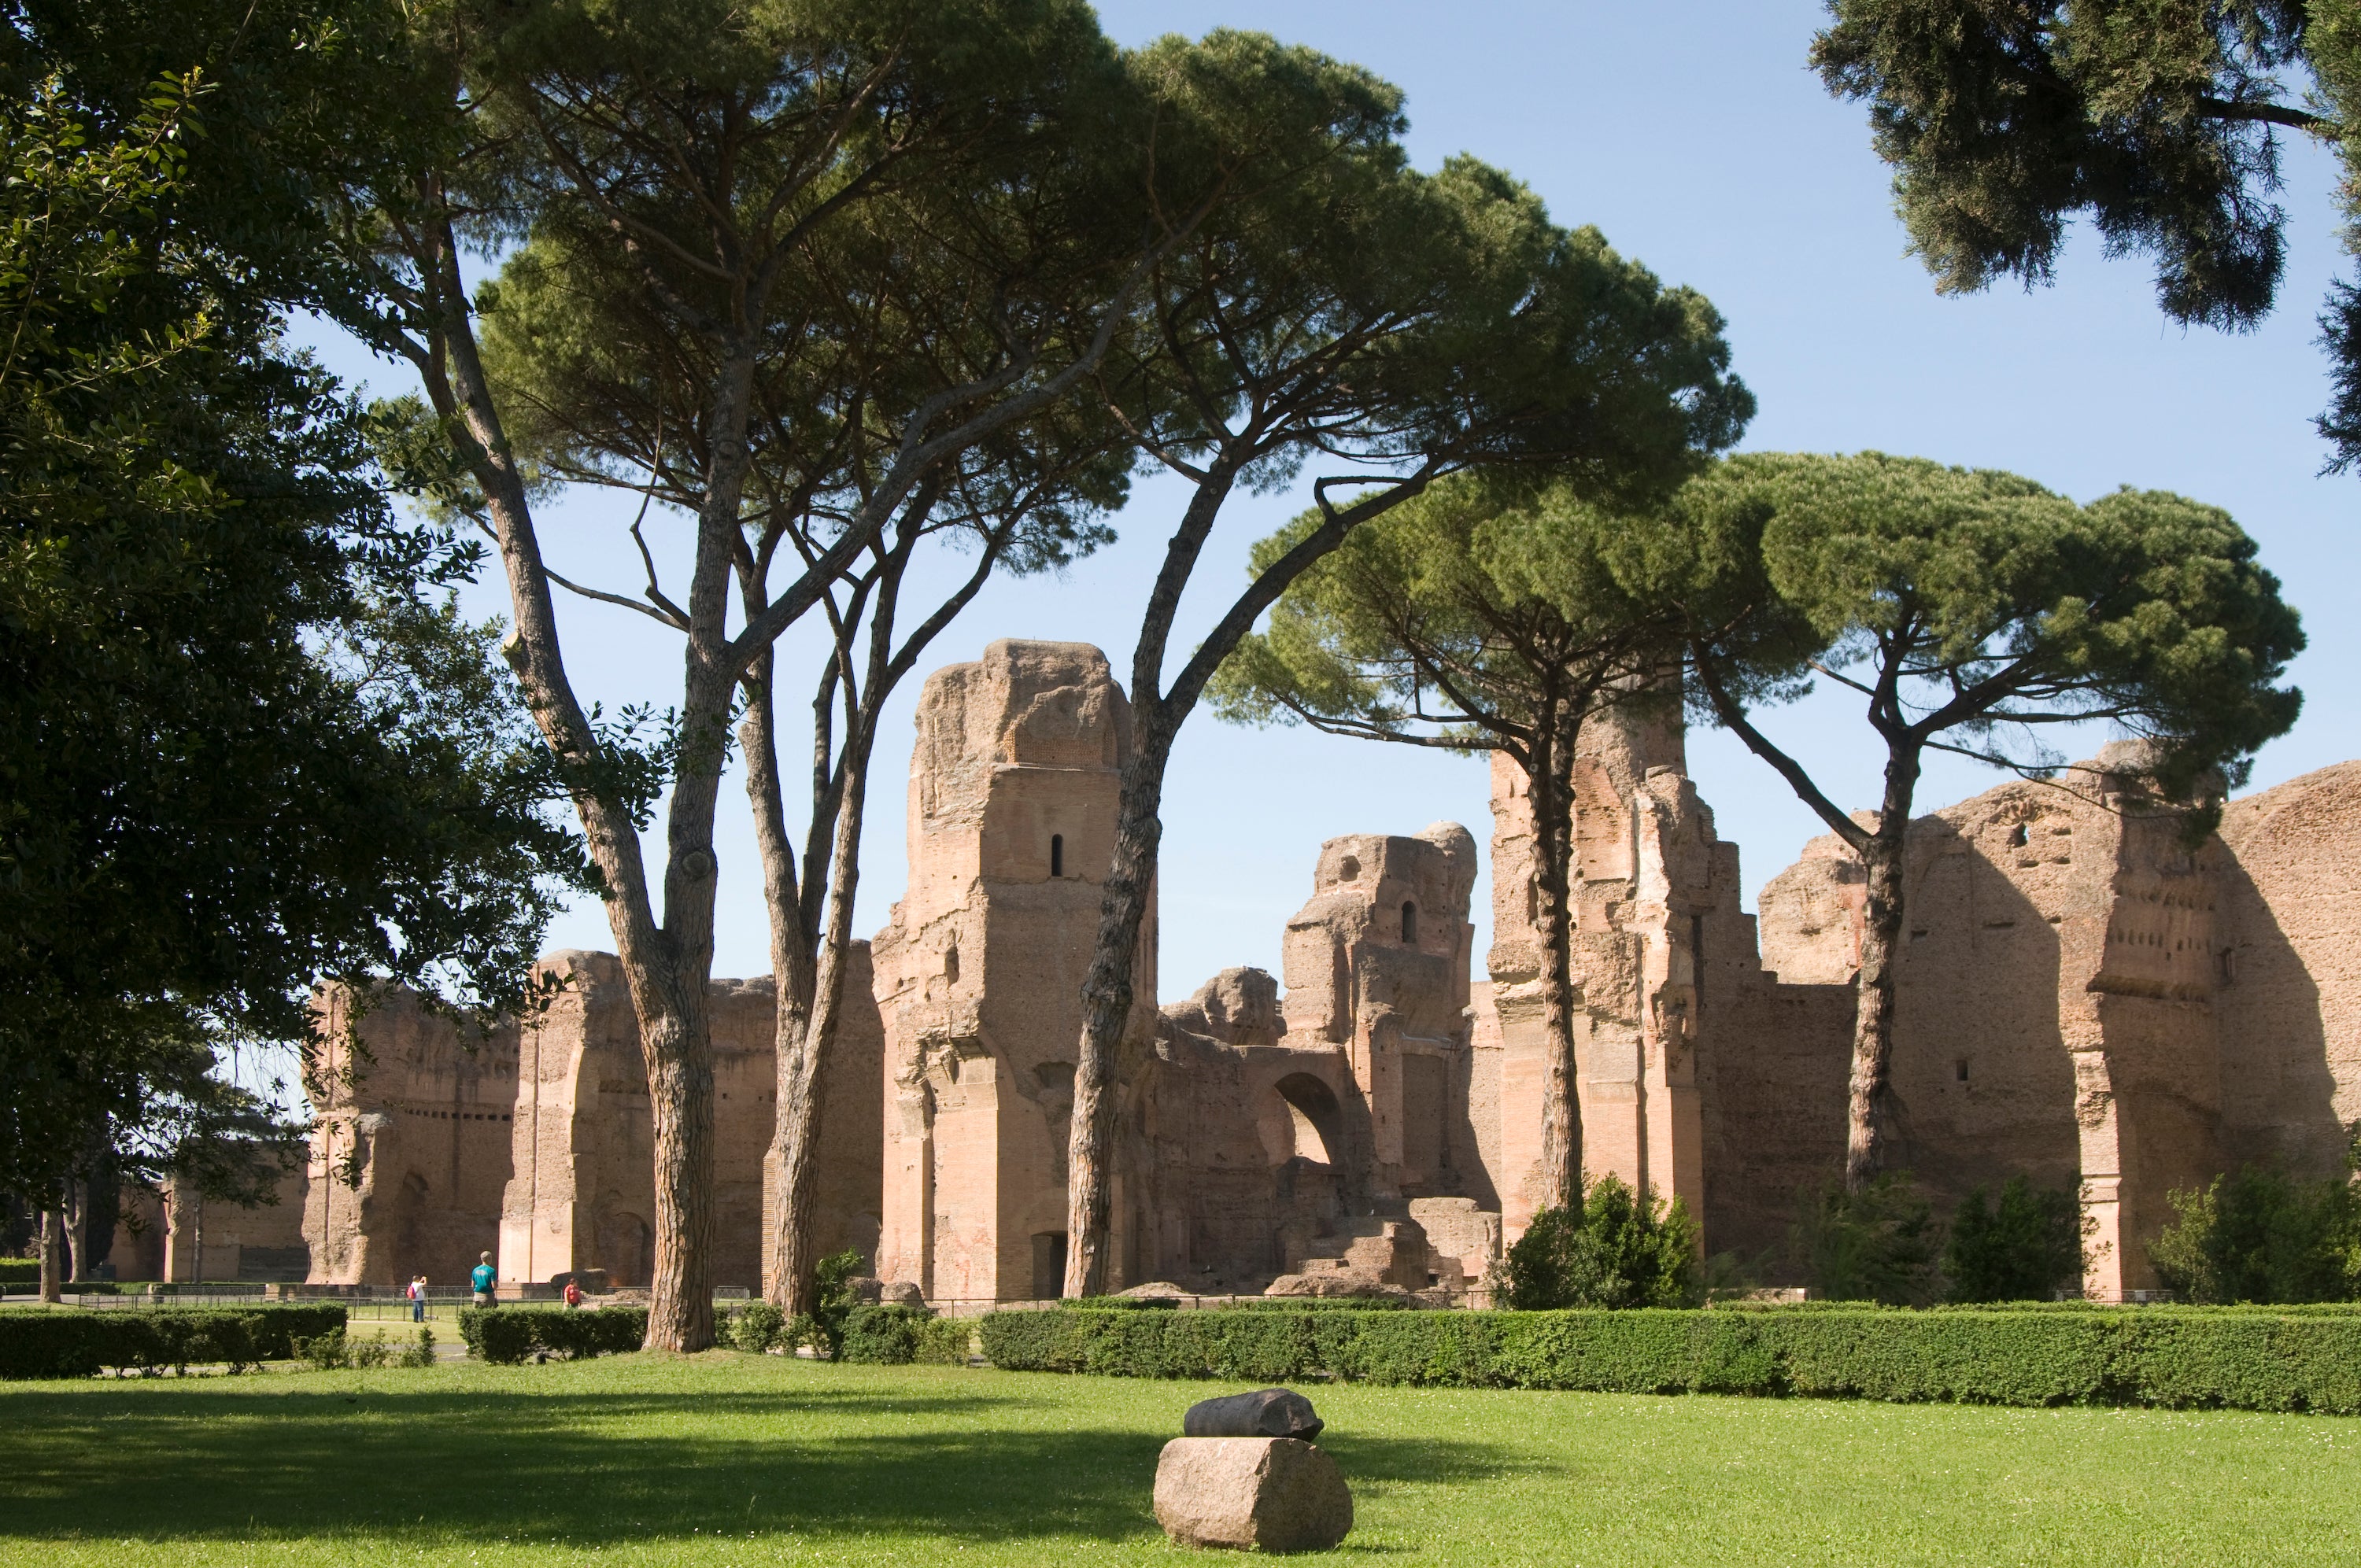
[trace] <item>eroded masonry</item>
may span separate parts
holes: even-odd
[[[2168,1217],[2166,1193],[2248,1158],[2333,1172],[2361,1100],[2361,762],[2334,767],[2230,805],[2219,834],[2192,848],[2176,818],[2131,798],[2105,755],[2048,784],[2012,783],[1913,824],[1894,1084],[1905,1110],[1900,1157],[1946,1201],[2015,1173],[2080,1191],[2097,1241],[2087,1287],[2103,1298],[2154,1285],[2144,1249]],[[1285,926],[1282,974],[1225,969],[1178,1003],[1137,1009],[1117,1066],[1113,1285],[1169,1282],[1194,1291],[1328,1294],[1396,1288],[1445,1300],[1479,1277],[1532,1215],[1544,1054],[1525,780],[1495,759],[1488,980],[1472,983],[1479,844],[1459,825],[1333,838],[1311,858],[1305,903]],[[909,885],[887,928],[858,954],[857,995],[826,1075],[821,1237],[939,1302],[1054,1296],[1065,1270],[1066,1152],[1080,1007],[1130,731],[1127,703],[1100,652],[1083,645],[1005,641],[927,681],[908,788]],[[1760,922],[1740,908],[1741,864],[1688,778],[1677,728],[1596,722],[1578,759],[1578,1080],[1586,1168],[1681,1196],[1702,1221],[1708,1250],[1762,1254],[1783,1237],[1797,1191],[1839,1166],[1862,874],[1832,837],[1763,888]],[[544,960],[568,984],[546,1014],[475,1040],[397,997],[360,1021],[365,1060],[330,1060],[313,1086],[320,1123],[298,1201],[314,1282],[390,1285],[417,1273],[455,1283],[483,1250],[521,1287],[572,1275],[642,1284],[652,1253],[649,1106],[632,1013],[614,959],[568,951]],[[720,1284],[758,1285],[762,1168],[774,1115],[770,981],[714,981]],[[1138,956],[1142,997],[1156,994],[1154,920]]]

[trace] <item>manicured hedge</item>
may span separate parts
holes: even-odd
[[[964,1365],[969,1358],[975,1320],[936,1318],[922,1308],[896,1305],[865,1305],[853,1309],[846,1319],[840,1359],[849,1363],[903,1365],[913,1363]]]
[[[346,1309],[334,1305],[288,1305],[225,1309],[13,1310],[0,1313],[0,1379],[88,1376],[106,1368],[150,1371],[225,1362],[236,1371],[265,1361],[291,1359],[293,1340],[313,1338],[346,1327]]]
[[[518,1364],[540,1353],[571,1359],[638,1351],[645,1339],[648,1312],[643,1306],[611,1305],[588,1310],[540,1307],[464,1308],[459,1314],[459,1331],[470,1354],[491,1364]]]
[[[38,1258],[0,1257],[0,1285],[38,1284],[40,1264]]]
[[[2361,1314],[2339,1312],[2083,1306],[2073,1310],[1659,1310],[1532,1312],[1005,1311],[982,1319],[983,1354],[1003,1369],[1275,1382],[1332,1376],[1391,1385],[1806,1396],[2022,1405],[2124,1404],[2361,1413]]]
[[[1366,1297],[1288,1297],[1228,1300],[1204,1309],[1228,1311],[1266,1310],[1298,1312],[1326,1310],[1361,1311],[1415,1309],[1417,1303],[1405,1298],[1373,1296]],[[1170,1297],[1136,1298],[1111,1296],[1058,1299],[1055,1304],[1060,1309],[1083,1310],[1171,1310],[1180,1308],[1180,1299]]]

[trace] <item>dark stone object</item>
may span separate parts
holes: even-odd
[[[1231,1437],[1290,1438],[1311,1442],[1325,1426],[1306,1397],[1285,1388],[1272,1387],[1253,1392],[1208,1399],[1191,1406],[1184,1418],[1184,1435],[1193,1438]]]

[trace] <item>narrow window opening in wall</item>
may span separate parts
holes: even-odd
[[[1970,1064],[1968,1058],[1959,1058],[1955,1063],[1955,1075],[1957,1082],[1965,1083],[1970,1081]]]
[[[1413,945],[1418,941],[1417,920],[1417,911],[1414,903],[1405,902],[1401,907],[1401,940],[1406,944]]]
[[[947,981],[956,983],[960,978],[960,957],[958,948],[954,945],[945,949],[943,975]]]
[[[2006,841],[2009,847],[2025,847],[2028,841],[2027,830],[2024,824],[2020,823],[2014,826],[2011,829]]]
[[[1914,928],[1909,933],[1909,939],[1914,942],[1927,937],[1929,933],[1928,928]]]
[[[1050,839],[1049,852],[1049,874],[1052,879],[1061,878],[1064,874],[1063,864],[1063,844],[1062,836],[1053,834]]]
[[[2235,949],[2224,948],[2216,956],[2217,970],[2220,983],[2226,986],[2234,982],[2235,978]]]
[[[1538,880],[1534,877],[1529,877],[1526,885],[1526,918],[1529,925],[1538,925],[1539,917]]]

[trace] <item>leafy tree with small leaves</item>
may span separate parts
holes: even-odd
[[[1678,1196],[1667,1206],[1651,1186],[1643,1195],[1610,1174],[1576,1190],[1576,1202],[1540,1210],[1499,1266],[1505,1307],[1523,1310],[1587,1308],[1690,1307],[1702,1300],[1699,1228]]]
[[[2197,1188],[2169,1194],[2177,1215],[2147,1250],[2160,1280],[2184,1300],[2202,1303],[2288,1303],[2361,1299],[2361,1194],[2349,1175],[2309,1181],[2278,1169],[2251,1165]]]
[[[1835,1180],[1801,1193],[1787,1245],[1815,1297],[1825,1299],[1876,1302],[1893,1306],[1925,1306],[1938,1299],[1941,1287],[1938,1268],[1943,1235],[1927,1198],[1906,1173],[1883,1173],[1854,1189]]]
[[[2059,1290],[2078,1288],[2084,1268],[2084,1219],[2072,1191],[2036,1188],[2020,1173],[2007,1178],[1995,1196],[1982,1186],[1972,1189],[1953,1213],[1942,1264],[1950,1299],[1957,1302],[2048,1300]]]
[[[0,1187],[52,1203],[63,1181],[97,1177],[93,1150],[130,1169],[159,1169],[284,1136],[280,1119],[213,1070],[232,1042],[309,1043],[313,984],[407,982],[466,1006],[522,1006],[542,931],[583,869],[572,838],[544,813],[555,780],[485,630],[438,603],[478,557],[442,532],[395,521],[352,400],[280,337],[286,310],[338,299],[345,280],[321,256],[300,170],[347,145],[370,71],[331,17],[301,0],[176,5],[148,17],[132,0],[108,8],[25,5],[0,19]]]

